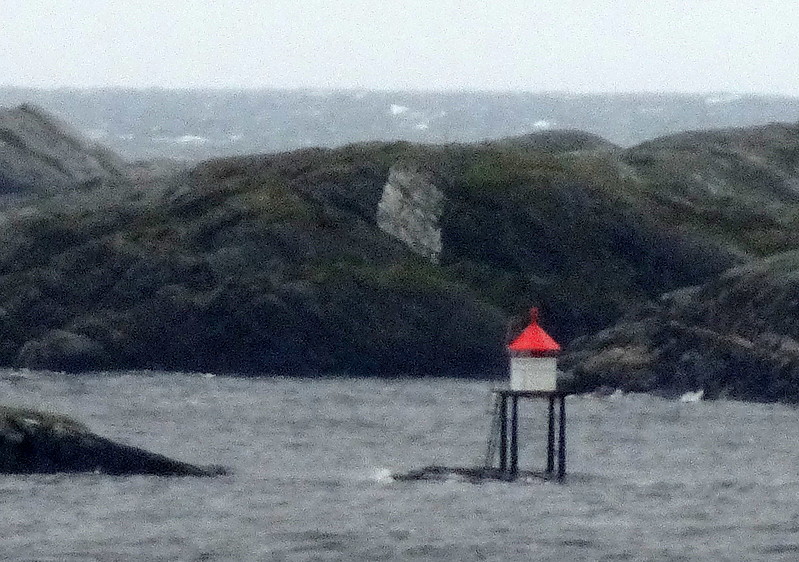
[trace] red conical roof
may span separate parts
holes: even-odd
[[[530,353],[536,355],[550,355],[559,352],[562,348],[538,325],[538,309],[534,307],[531,311],[531,323],[507,348],[513,352]]]

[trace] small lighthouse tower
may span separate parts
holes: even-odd
[[[504,479],[516,479],[518,472],[519,449],[518,430],[519,398],[548,400],[547,461],[545,472],[539,474],[546,478],[558,477],[559,482],[563,480],[566,470],[566,421],[565,402],[566,392],[557,388],[557,356],[562,348],[538,324],[538,308],[532,308],[530,324],[507,346],[510,357],[510,387],[494,389],[495,402],[493,422],[489,435],[485,466]],[[557,427],[557,473],[555,469],[556,438]],[[498,466],[494,469],[494,460],[498,454]],[[554,412],[559,401],[559,416]]]
[[[532,308],[530,324],[523,331],[508,347],[510,355],[510,391],[554,392],[557,388],[557,356],[561,349],[558,343],[549,336],[538,324],[539,313],[538,308]]]
[[[530,324],[507,346],[510,357],[510,386],[503,381],[502,386],[492,389],[494,406],[484,465],[474,468],[450,468],[439,466],[432,466],[395,477],[406,480],[437,479],[453,474],[460,475],[475,481],[490,480],[512,481],[520,477],[536,477],[563,482],[566,474],[566,397],[569,393],[567,389],[558,388],[556,360],[561,348],[538,324],[538,308],[532,308]],[[544,471],[519,470],[519,399],[548,401],[546,452],[546,467]]]

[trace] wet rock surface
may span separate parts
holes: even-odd
[[[536,472],[525,470],[519,470],[515,474],[492,467],[449,467],[435,465],[413,470],[405,473],[394,473],[391,478],[396,481],[439,481],[458,480],[476,484],[487,482],[522,482],[548,480],[557,480],[555,473]]]
[[[799,325],[795,314],[799,301],[799,252],[788,252],[733,268],[709,283],[663,295],[657,303],[630,313],[613,326],[572,343],[560,361],[560,366],[567,374],[574,392],[606,387],[636,392],[652,392],[674,397],[690,392],[702,391],[705,399],[721,398],[773,402],[799,402]]]
[[[117,443],[93,433],[84,425],[64,416],[5,406],[0,406],[0,473],[13,474],[37,474],[94,472],[113,475],[202,476],[217,476],[226,474],[226,469],[219,466],[200,466],[182,462],[138,448]]]

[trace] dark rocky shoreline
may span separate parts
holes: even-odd
[[[708,396],[799,402],[799,385],[791,352],[799,336],[789,318],[799,291],[790,282],[799,265],[787,257],[777,269],[765,267],[748,284],[774,288],[771,293],[750,292],[755,305],[745,309],[750,331],[727,319],[736,306],[719,291],[736,267],[758,267],[767,256],[789,255],[799,244],[799,126],[783,124],[673,135],[624,149],[575,131],[555,131],[472,145],[426,145],[378,143],[211,160],[195,166],[141,175],[80,140],[63,126],[49,126],[42,111],[25,107],[0,116],[11,144],[0,142],[0,152],[19,164],[2,169],[4,206],[0,216],[0,365],[79,372],[118,369],[160,369],[256,375],[286,373],[308,376],[333,373],[373,376],[422,375],[432,372],[450,376],[499,375],[505,371],[507,326],[534,304],[541,306],[544,328],[566,347],[561,367],[581,391],[608,385],[630,390],[679,392],[704,388]],[[34,178],[59,177],[45,186]]]
[[[83,472],[107,474],[116,476],[139,475],[168,476],[220,476],[228,473],[226,468],[219,466],[200,466],[178,461],[138,448],[117,443],[92,433],[86,426],[65,416],[24,409],[1,406],[0,411],[0,473],[17,474],[79,473]]]

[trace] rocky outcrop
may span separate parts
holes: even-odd
[[[0,473],[11,474],[39,474],[85,472],[95,472],[113,475],[202,476],[217,476],[227,473],[224,468],[217,466],[204,467],[177,461],[145,450],[116,443],[93,433],[84,425],[64,416],[23,409],[0,406]]]
[[[85,335],[75,333],[64,330],[51,330],[38,339],[28,341],[20,350],[16,363],[24,368],[76,371],[98,370],[108,365],[108,360],[102,345]]]
[[[615,325],[590,336],[573,341],[559,363],[578,391],[589,391],[604,386],[639,392],[654,392],[672,396],[702,390],[706,399],[721,398],[799,403],[799,325],[795,312],[799,302],[799,253],[790,252],[734,268],[707,284],[666,294],[657,302],[628,315]]]
[[[0,363],[73,371],[102,368],[143,368],[248,373],[355,373],[367,375],[434,374],[481,376],[505,371],[503,343],[507,318],[532,303],[542,303],[549,330],[562,343],[607,326],[630,307],[668,290],[702,281],[736,261],[725,250],[662,228],[634,209],[624,208],[551,155],[477,146],[433,147],[377,143],[343,148],[210,161],[171,179],[150,200],[120,195],[101,207],[35,205],[0,225],[0,305],[6,310],[0,336]]]
[[[507,320],[531,305],[541,305],[547,331],[568,349],[563,365],[582,389],[610,383],[632,389],[693,390],[701,382],[708,395],[767,396],[750,383],[768,372],[770,387],[785,395],[780,366],[795,338],[769,306],[758,305],[746,313],[760,329],[747,334],[719,316],[729,305],[712,307],[703,321],[686,314],[678,302],[723,302],[727,293],[708,290],[726,269],[786,247],[799,247],[799,202],[761,188],[758,157],[789,175],[793,154],[793,126],[774,134],[736,132],[734,151],[723,152],[718,143],[694,153],[676,142],[623,151],[575,134],[550,135],[550,142],[431,146],[402,143],[375,143],[214,160],[175,174],[144,174],[143,184],[114,186],[106,199],[69,197],[42,199],[0,217],[0,364],[74,371],[115,368],[194,370],[248,374],[483,375],[505,372],[504,337]],[[681,157],[700,169],[730,172],[722,178],[735,189],[714,192],[706,176],[681,173]],[[745,386],[735,386],[729,372],[748,368]],[[769,352],[757,359],[742,341]],[[742,140],[748,133],[773,147]],[[768,280],[781,277],[776,270],[763,273]],[[714,388],[701,372],[721,382]]]
[[[414,252],[437,263],[442,248],[439,221],[442,212],[443,192],[424,178],[417,172],[396,167],[391,168],[378,207],[376,219],[378,227],[385,232],[403,242]]]
[[[648,184],[649,211],[652,215],[705,237],[734,244],[742,253],[751,257],[769,255],[799,247],[799,231],[795,228],[793,211],[799,203],[799,126],[795,124],[771,124],[766,126],[710,131],[693,131],[656,139],[626,150],[621,156],[622,161],[635,170],[639,185]]]
[[[530,134],[506,138],[485,143],[490,146],[505,147],[516,149],[554,153],[582,151],[617,151],[621,148],[597,135],[577,130],[546,130]]]
[[[70,189],[96,187],[112,181],[120,181],[125,178],[124,163],[109,151],[99,147],[90,145],[68,126],[53,116],[34,106],[23,105],[13,109],[0,109],[0,195],[51,194],[61,193]]]

